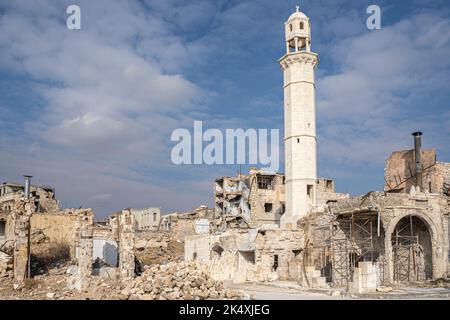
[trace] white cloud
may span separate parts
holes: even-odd
[[[172,33],[170,25],[163,18],[149,12],[145,13],[139,2],[83,1],[79,3],[82,13],[82,31],[68,31],[65,25],[65,2],[42,1],[38,3],[26,1],[5,4],[6,9],[0,17],[0,67],[8,72],[31,79],[35,84],[30,88],[41,95],[44,105],[36,118],[23,117],[26,137],[11,137],[2,141],[2,146],[8,146],[9,155],[3,155],[3,161],[12,161],[8,175],[18,175],[24,170],[44,173],[47,180],[53,181],[65,199],[87,199],[104,210],[110,210],[115,205],[126,202],[124,198],[135,190],[147,190],[153,200],[159,199],[166,204],[170,203],[168,195],[174,193],[175,189],[143,186],[139,179],[145,179],[129,168],[138,167],[145,168],[147,174],[155,171],[170,152],[170,131],[190,119],[189,112],[202,109],[201,103],[209,94],[174,69],[166,66],[187,64],[190,58],[185,40]],[[180,54],[164,55],[163,45],[169,40],[173,44],[166,49]],[[137,199],[149,201],[149,197],[137,192],[130,201]],[[98,194],[114,194],[113,199],[94,196]],[[99,193],[96,188],[107,188],[111,191]],[[184,200],[192,204],[194,200],[186,196]],[[71,188],[76,188],[76,195],[67,191]],[[127,192],[121,187],[126,185],[131,189]],[[161,53],[166,59],[161,62]],[[25,156],[30,151],[33,157]]]
[[[433,141],[428,146],[438,147],[442,155],[447,156],[445,147],[448,141],[449,128],[439,127],[436,123],[449,121],[449,113],[436,111],[435,115],[427,109],[434,105],[430,98],[435,94],[440,97],[447,92],[450,81],[448,70],[450,66],[450,43],[448,39],[450,20],[437,13],[419,14],[377,31],[368,31],[358,36],[348,38],[335,44],[333,51],[333,58],[337,66],[338,72],[318,78],[317,93],[318,91],[320,151],[331,163],[361,163],[382,165],[385,158],[394,150],[412,147],[410,133],[417,130],[425,131],[424,141]]]
[[[33,94],[38,93],[42,98],[32,115],[24,115],[20,134],[0,126],[0,157],[2,176],[16,180],[23,172],[33,172],[35,181],[56,186],[58,197],[71,206],[93,206],[104,214],[124,207],[157,206],[187,209],[211,200],[213,179],[217,176],[233,174],[239,167],[174,167],[170,162],[170,132],[177,127],[192,128],[193,119],[204,120],[205,126],[223,128],[271,127],[275,121],[282,124],[282,104],[270,91],[249,100],[248,106],[232,105],[229,109],[207,103],[219,96],[200,87],[214,88],[218,81],[225,97],[255,89],[257,83],[243,89],[233,76],[245,70],[256,75],[265,75],[273,71],[258,60],[264,55],[277,53],[271,62],[276,67],[276,58],[283,53],[282,32],[283,15],[293,9],[291,4],[275,7],[262,1],[246,1],[235,4],[206,1],[79,1],[82,11],[82,31],[68,31],[65,26],[65,7],[73,1],[17,0],[0,5],[5,9],[0,17],[0,68],[18,77],[26,78]],[[325,62],[333,68],[321,70],[317,85],[319,117],[319,154],[325,167],[347,170],[354,165],[377,163],[382,169],[382,161],[393,150],[411,146],[410,132],[423,128],[425,141],[433,141],[433,147],[445,148],[450,126],[450,113],[418,115],[417,103],[437,96],[449,86],[449,20],[438,13],[420,14],[374,33],[361,29],[365,22],[357,11],[346,10],[348,2],[316,1],[307,5],[313,19],[313,48],[319,48],[321,56],[335,60]],[[19,114],[1,105],[0,124]],[[218,77],[216,73],[229,70],[235,74]],[[197,84],[187,76],[189,71],[199,78]],[[273,89],[281,96],[281,85]]]

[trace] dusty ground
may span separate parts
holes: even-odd
[[[78,292],[67,288],[67,275],[53,275],[49,276],[46,276],[41,279],[31,279],[27,280],[24,288],[17,290],[13,290],[13,280],[5,278],[0,280],[0,300],[77,300],[100,299],[110,299],[114,300],[121,299],[125,299],[125,297],[119,294],[111,293],[111,288],[116,287],[118,282],[111,280],[94,279],[95,284],[85,292]]]
[[[236,290],[241,290],[253,297],[256,300],[263,300],[267,299],[272,300],[341,300],[364,299],[428,299],[450,300],[450,288],[428,287],[429,288],[409,287],[394,287],[392,291],[388,293],[376,293],[360,296],[350,295],[343,290],[333,289],[307,289],[303,288],[294,282],[282,281],[277,281],[266,284],[235,284],[226,282],[224,287]],[[339,291],[339,296],[336,295]]]
[[[12,278],[0,278],[0,300],[20,300],[24,299],[47,300],[82,300],[86,299],[93,300],[189,300],[223,299],[232,300],[251,298],[239,290],[225,289],[221,281],[215,281],[202,271],[195,262],[172,262],[164,265],[158,265],[146,266],[141,275],[133,278],[111,279],[106,279],[99,276],[91,276],[83,278],[81,286],[85,290],[79,291],[72,289],[73,284],[80,284],[80,279],[76,274],[72,274],[72,267],[60,267],[56,269],[50,269],[48,274],[40,275],[27,280],[24,285],[19,288]]]
[[[247,283],[249,284],[236,284],[225,282],[223,286],[227,289],[236,291],[240,290],[246,293],[248,297],[257,300],[342,300],[365,299],[393,299],[397,300],[402,299],[427,299],[450,300],[450,288],[444,288],[434,287],[430,288],[410,287],[394,287],[392,291],[387,293],[377,293],[361,296],[350,295],[342,289],[304,289],[294,282],[280,281],[263,284]],[[125,300],[129,298],[116,288],[124,287],[117,281],[113,280],[101,279],[97,277],[92,278],[92,285],[84,292],[79,292],[68,289],[66,283],[67,275],[52,275],[37,279],[28,280],[26,285],[23,289],[17,290],[13,290],[13,280],[6,278],[0,279],[0,300],[21,300],[25,299],[50,300],[100,300],[104,299],[109,300]]]

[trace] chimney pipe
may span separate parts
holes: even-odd
[[[24,191],[25,199],[29,199],[30,198],[31,188],[31,180],[32,176],[26,175],[24,175],[25,181],[25,189]]]
[[[415,132],[411,134],[414,136],[414,153],[415,165],[416,185],[419,187],[421,191],[423,190],[422,181],[422,169],[421,148],[421,140],[422,132]]]

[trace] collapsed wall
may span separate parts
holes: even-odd
[[[159,230],[162,231],[169,232],[172,238],[183,242],[187,236],[198,234],[203,234],[216,231],[222,226],[222,222],[217,220],[213,210],[204,205],[203,205],[191,211],[183,212],[175,212],[162,216]]]
[[[238,230],[234,229],[220,234],[202,235],[197,235],[186,238],[185,247],[185,260],[190,261],[194,260],[202,262],[203,267],[211,277],[217,280],[231,280],[235,282],[257,281],[261,282],[279,279],[284,280],[295,278],[298,266],[295,258],[301,250],[303,238],[300,230],[260,230],[256,229],[244,230]]]
[[[38,231],[42,232],[47,237],[49,242],[69,245],[71,244],[79,226],[78,210],[74,209],[67,209],[55,212],[35,214],[31,218],[31,232]]]

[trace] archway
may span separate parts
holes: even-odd
[[[408,215],[401,218],[395,226],[391,234],[391,238],[393,265],[393,280],[397,282],[402,282],[421,281],[432,278],[433,274],[432,243],[432,236],[431,231],[427,223],[417,215]]]

